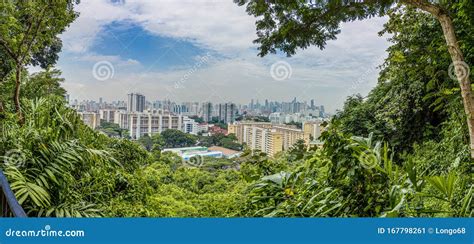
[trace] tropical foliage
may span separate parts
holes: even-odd
[[[287,216],[370,217],[470,217],[474,216],[473,201],[472,161],[469,145],[469,131],[464,114],[460,89],[445,69],[451,62],[440,25],[432,16],[414,9],[391,7],[393,1],[383,1],[366,11],[344,13],[352,16],[327,23],[330,32],[321,37],[325,40],[333,39],[337,33],[336,22],[368,17],[381,10],[391,18],[381,32],[392,34],[388,57],[382,66],[378,84],[367,97],[356,95],[348,98],[343,108],[333,119],[321,138],[325,146],[311,148],[299,141],[289,150],[272,157],[244,147],[242,156],[233,160],[202,158],[203,162],[195,164],[184,161],[175,153],[160,153],[163,147],[181,147],[195,145],[220,145],[241,149],[234,135],[203,137],[189,135],[177,130],[166,130],[160,135],[146,136],[135,142],[122,137],[123,131],[115,125],[103,123],[99,131],[91,130],[65,102],[60,71],[51,67],[59,50],[53,39],[75,16],[71,3],[58,6],[48,13],[63,18],[49,35],[42,32],[40,42],[27,52],[23,47],[11,46],[28,57],[17,68],[10,58],[7,47],[18,42],[9,38],[0,50],[0,140],[1,170],[5,172],[17,199],[30,216],[77,217],[104,216],[190,216],[194,217],[211,216],[256,216],[279,217]],[[472,47],[474,34],[472,14],[474,3],[466,0],[449,6],[455,26],[464,26],[456,32],[468,64],[473,62],[474,53]],[[303,32],[300,25],[287,21],[289,33],[295,30],[303,36],[292,36],[291,42],[285,42],[288,32],[260,32],[261,52],[273,52],[276,47],[292,53],[297,46],[322,45],[326,43],[303,39],[314,32]],[[0,4],[16,17],[0,24],[0,31],[5,32],[11,25],[20,37],[26,23],[19,20],[21,16],[39,17],[33,12],[41,6],[26,1],[18,8],[12,8],[13,1]],[[265,5],[266,1],[250,1],[249,10],[257,14],[294,8],[299,5]],[[36,62],[44,64],[45,71],[30,75],[23,65]],[[272,29],[271,13],[259,22],[259,30]],[[13,99],[21,76],[21,106]],[[20,67],[15,76],[10,72]],[[287,16],[277,15],[283,22]],[[18,119],[18,108],[22,117]]]

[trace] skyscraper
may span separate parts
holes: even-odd
[[[218,115],[219,113],[219,120],[223,122],[224,123],[231,123],[235,121],[235,116],[237,111],[236,109],[236,105],[232,103],[227,103],[223,104],[219,104]]]
[[[321,105],[320,108],[320,117],[325,117],[325,109],[323,105]]]
[[[206,102],[202,104],[202,116],[204,121],[207,122],[211,121],[212,120],[213,106],[211,102]]]
[[[130,93],[129,95],[128,93],[128,98],[127,111],[130,112],[143,112],[145,109],[145,96],[141,94],[137,93]]]

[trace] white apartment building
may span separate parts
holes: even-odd
[[[98,128],[96,127],[100,126],[100,118],[98,114],[94,112],[77,112],[77,113],[85,124],[93,129]]]
[[[318,119],[313,118],[313,116],[308,115],[304,113],[298,113],[288,114],[280,112],[274,112],[276,113],[272,113],[269,115],[269,119],[272,124],[281,124],[295,122],[299,123],[303,123],[309,121],[315,121]]]
[[[194,120],[187,117],[186,116],[183,120],[183,129],[185,133],[187,133],[197,135],[198,131],[198,123],[194,121]]]
[[[167,129],[183,130],[183,116],[178,115],[166,114],[139,113],[133,113],[129,114],[127,123],[131,139],[138,139],[142,136],[146,134],[151,135],[162,132]]]
[[[189,118],[185,116],[179,115],[175,115],[168,112],[164,112],[160,110],[154,110],[152,111],[146,111],[142,113],[136,112],[127,112],[121,111],[115,114],[113,122],[119,125],[120,127],[129,131],[129,136],[133,139],[138,139],[146,134],[151,135],[162,132],[167,129],[173,129],[180,130],[185,132],[184,120]],[[188,123],[192,123],[189,120]]]
[[[161,109],[155,110],[147,110],[141,113],[139,112],[128,112],[123,110],[103,109],[99,111],[100,119],[105,121],[118,124],[120,127],[129,131],[129,136],[133,139],[137,139],[146,134],[151,135],[162,132],[167,129],[176,129],[188,133],[196,135],[200,132],[207,132],[207,125],[202,125],[196,122],[192,119],[186,116],[181,115],[177,115]]]
[[[106,122],[113,123],[117,123],[118,125],[118,118],[120,113],[124,113],[125,112],[124,110],[112,109],[100,109],[99,112],[100,119]]]
[[[269,119],[272,124],[281,124],[285,123],[285,119],[283,113],[278,112],[274,112],[269,115]]]

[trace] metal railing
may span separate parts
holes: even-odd
[[[18,202],[14,194],[11,189],[6,177],[5,176],[1,170],[0,171],[0,217],[27,217],[27,216],[20,204]]]

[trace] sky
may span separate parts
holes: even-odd
[[[281,54],[271,54],[263,58],[257,56],[257,45],[251,42],[256,39],[255,18],[246,14],[245,7],[239,7],[230,0],[82,0],[76,9],[81,14],[61,36],[63,43],[63,48],[57,65],[66,80],[64,86],[72,99],[98,101],[101,96],[105,101],[126,100],[127,94],[133,92],[143,93],[149,101],[170,99],[178,102],[191,101],[232,102],[246,104],[252,99],[282,101],[291,101],[295,97],[300,101],[315,100],[316,104],[324,105],[329,113],[341,108],[347,96],[357,93],[365,95],[375,86],[379,71],[377,67],[382,63],[389,45],[387,36],[379,37],[378,33],[387,19],[379,18],[341,24],[342,31],[337,40],[329,42],[324,51],[314,47],[298,51],[296,55],[289,58]]]

